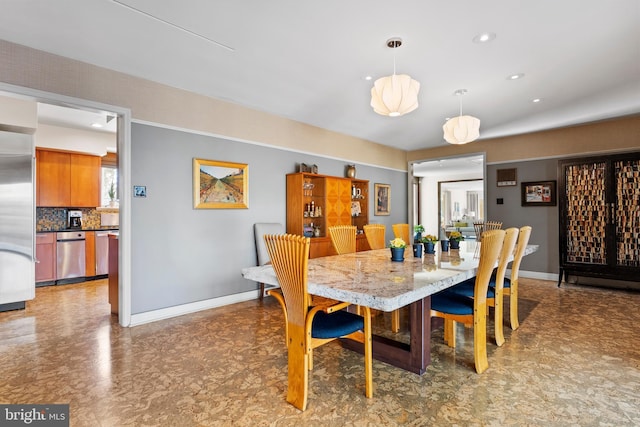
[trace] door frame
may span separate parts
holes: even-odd
[[[119,279],[118,290],[119,296],[118,319],[120,326],[127,327],[131,324],[131,207],[130,201],[132,196],[131,165],[131,111],[127,108],[68,96],[0,82],[0,94],[32,101],[80,109],[80,110],[105,111],[116,114],[118,122],[117,131],[118,171],[118,192],[120,196],[119,215],[120,215],[118,244],[119,248],[119,262],[118,272]]]

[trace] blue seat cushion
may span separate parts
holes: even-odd
[[[473,299],[466,296],[462,296],[451,292],[444,291],[431,296],[431,309],[437,311],[444,313],[458,315],[473,315],[474,306]]]
[[[489,289],[495,288],[496,284],[496,274],[494,273],[491,277],[489,284]],[[504,280],[503,284],[503,288],[510,288],[511,283],[509,278],[505,277]]]
[[[341,310],[330,314],[320,311],[314,316],[311,333],[313,338],[324,338],[324,339],[340,337],[364,329],[364,321],[363,317],[346,311]]]
[[[474,294],[475,284],[475,276],[474,278],[468,279],[464,281],[459,284],[447,289],[446,291],[457,295],[466,297],[473,298]],[[489,285],[487,293],[487,298],[495,298],[495,278],[493,278]],[[491,287],[491,283],[493,283],[493,288]]]

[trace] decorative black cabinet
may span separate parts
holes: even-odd
[[[558,286],[562,283],[563,273],[566,282],[569,274],[580,276],[591,276],[622,280],[640,281],[640,152],[604,156],[569,159],[560,161],[558,169],[559,185],[559,214],[560,274]]]

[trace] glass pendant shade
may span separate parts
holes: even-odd
[[[418,100],[417,98],[420,86],[420,83],[412,79],[409,75],[403,74],[399,75],[393,74],[393,75],[381,78],[375,81],[373,88],[371,90],[371,105],[376,113],[383,115],[394,117],[403,115],[412,111],[418,107]]]
[[[465,144],[476,140],[479,136],[480,119],[471,116],[463,115],[449,119],[443,126],[444,138],[448,143],[455,144]]]

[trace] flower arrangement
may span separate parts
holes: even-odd
[[[464,240],[464,236],[458,231],[454,231],[450,233],[449,238],[450,241],[458,241]]]
[[[394,239],[389,242],[390,248],[400,248],[398,249],[406,248],[407,246],[406,242],[401,238],[400,239],[399,237]]]
[[[427,234],[422,238],[422,242],[425,243],[434,243],[438,241],[438,237],[434,235]]]
[[[424,233],[425,230],[424,227],[420,224],[414,226],[414,233]]]

